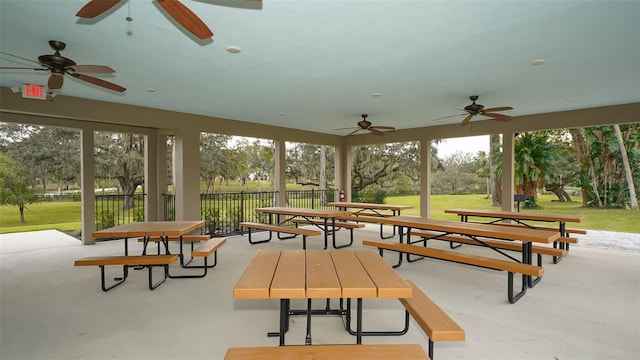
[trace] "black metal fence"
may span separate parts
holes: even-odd
[[[212,236],[226,236],[240,233],[239,223],[245,221],[266,222],[268,215],[260,214],[255,211],[256,208],[274,206],[278,192],[236,192],[230,193],[200,194],[201,219],[205,221],[205,226],[201,231]],[[315,190],[298,190],[286,191],[287,206],[310,208],[327,208],[326,203],[333,201],[336,195],[334,189],[322,190]],[[163,194],[165,221],[175,221],[175,196],[171,194]]]
[[[110,194],[108,195],[95,195],[95,215],[96,229],[99,230],[122,224],[145,221],[145,200],[146,194],[134,194],[130,195],[120,194]]]
[[[201,231],[212,236],[224,236],[237,234],[240,232],[239,223],[244,221],[263,222],[268,221],[267,215],[256,213],[255,208],[274,206],[278,192],[271,192],[243,192],[204,194],[200,194],[200,209],[201,219],[205,221],[205,226]],[[125,195],[121,194],[113,194],[109,195],[95,195],[96,230],[99,230],[113,226],[134,222],[144,221],[144,202],[146,194]],[[286,191],[286,206],[318,209],[331,208],[325,205],[337,198],[335,189],[319,190],[312,189],[310,190],[294,190]],[[175,221],[175,194],[163,194],[162,207],[165,221]]]

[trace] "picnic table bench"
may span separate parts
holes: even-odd
[[[412,230],[410,235],[419,236],[423,239],[419,241],[436,240],[448,241],[452,249],[456,248],[464,244],[479,246],[486,246],[494,248],[521,252],[522,248],[521,244],[509,241],[501,240],[482,239],[480,241],[472,239],[468,237],[457,235],[445,235],[435,232],[423,230]],[[542,255],[551,255],[553,258],[566,256],[566,250],[557,248],[536,245],[532,245],[532,252],[538,255],[537,262],[538,266],[542,266]],[[458,243],[458,245],[453,244]]]
[[[514,294],[514,282],[513,277],[514,273],[519,273],[528,276],[536,277],[534,283],[540,280],[544,272],[543,267],[524,263],[458,252],[453,251],[429,248],[419,245],[370,240],[363,240],[363,245],[377,247],[382,257],[384,249],[401,253],[418,255],[423,257],[444,260],[508,272],[508,286],[507,293],[509,303],[513,304],[526,294],[527,288],[533,284],[528,284],[523,277],[521,292]]]
[[[169,265],[179,260],[177,255],[124,255],[122,256],[111,256],[87,257],[75,260],[74,266],[99,266],[101,273],[101,287],[104,292],[108,291],[125,282],[128,276],[128,268],[141,266],[148,268],[148,285],[150,290],[154,290],[163,283],[169,277]],[[116,282],[109,286],[106,285],[105,266],[118,265],[124,266],[122,276],[115,278]],[[157,266],[163,267],[164,272],[164,277],[158,282],[153,282],[153,273],[152,268]]]
[[[356,345],[351,344],[347,345],[320,345],[294,346],[229,348],[225,356],[224,360],[329,360],[339,359],[360,360],[386,360],[390,359],[399,360],[412,360],[429,359],[420,345],[416,344],[408,344]]]

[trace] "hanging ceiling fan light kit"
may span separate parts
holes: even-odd
[[[48,54],[39,56],[37,61],[8,53],[0,52],[5,55],[37,64],[41,67],[37,68],[29,67],[0,67],[0,69],[14,69],[45,71],[49,71],[50,75],[48,81],[48,90],[55,90],[61,89],[64,83],[64,76],[65,74],[86,82],[93,84],[106,89],[118,92],[125,92],[126,88],[116,84],[85,74],[88,73],[96,73],[111,74],[116,72],[111,67],[102,65],[79,65],[74,61],[61,55],[60,52],[66,48],[66,44],[62,41],[50,40],[49,45],[56,52],[53,54]]]
[[[472,104],[465,106],[464,109],[465,113],[442,117],[434,120],[434,121],[438,121],[458,116],[466,115],[466,117],[462,120],[461,125],[467,125],[471,121],[474,116],[480,115],[492,118],[494,120],[507,121],[511,119],[511,116],[506,115],[497,113],[495,112],[500,111],[513,110],[513,107],[509,106],[486,108],[482,105],[476,103],[476,99],[477,101],[480,96],[474,95],[469,97],[472,102]]]
[[[373,134],[378,136],[382,136],[385,131],[391,131],[395,130],[395,127],[387,126],[372,126],[371,122],[367,120],[368,114],[361,114],[362,119],[357,123],[357,127],[344,128],[334,129],[335,130],[354,130],[350,133],[346,135],[349,136],[354,135],[361,131],[368,131]]]

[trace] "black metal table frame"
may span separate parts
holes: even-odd
[[[270,332],[266,335],[270,337],[279,337],[279,346],[285,346],[285,335],[289,328],[289,322],[290,316],[296,316],[305,315],[307,324],[306,328],[305,345],[312,345],[311,328],[311,321],[312,315],[328,315],[341,316],[345,330],[351,335],[356,336],[356,344],[362,344],[362,336],[399,336],[407,333],[409,326],[409,312],[405,310],[405,321],[404,328],[400,330],[384,331],[362,331],[362,316],[363,298],[356,298],[356,330],[354,331],[351,327],[352,310],[351,309],[351,298],[347,298],[347,303],[345,308],[343,298],[339,299],[340,303],[338,309],[331,309],[331,299],[327,298],[325,308],[323,309],[312,309],[312,298],[306,298],[307,304],[306,309],[290,309],[290,299],[285,298],[280,299],[279,322],[279,332]]]
[[[385,217],[389,215],[376,211],[379,209],[368,208],[364,207],[359,210],[352,213],[353,216],[354,214],[357,218],[359,213],[366,211],[370,211],[374,213],[376,217]],[[384,224],[380,222],[380,239],[389,239],[395,237],[396,233],[396,227],[394,224],[392,227],[392,234],[388,236],[385,236],[383,230]],[[401,216],[401,210],[388,209],[392,212],[391,216]],[[340,210],[348,211],[347,207],[341,206],[337,206]]]
[[[490,249],[516,262],[532,265],[533,258],[532,243],[528,241],[522,241],[522,260],[519,260],[501,250],[494,247],[481,240],[476,236],[467,234],[439,231],[442,232],[431,237],[423,237],[419,240],[411,242],[410,237],[411,227],[406,226],[407,244],[414,244],[422,242],[425,248],[429,239],[437,239],[438,237],[450,235],[460,235],[468,237],[481,245]],[[510,302],[514,303],[526,294],[527,289],[533,287],[542,280],[542,275],[534,279],[531,275],[522,274],[522,287],[518,294],[513,295],[513,273],[508,272],[508,294]],[[399,242],[403,244],[404,234],[404,226],[398,225],[399,233]],[[402,264],[402,258],[403,252],[398,252],[398,262],[391,267],[396,268]],[[411,254],[406,253],[407,262],[414,262],[425,258],[411,259]],[[541,255],[538,255],[538,266],[541,266]],[[502,240],[511,240],[509,239],[499,239]],[[452,242],[450,245],[453,248]],[[477,265],[470,265],[481,267]],[[434,231],[430,229],[428,231]]]
[[[185,264],[184,260],[183,243],[183,235],[179,235],[179,259],[180,267],[187,269],[203,269],[203,274],[173,275],[170,274],[167,266],[166,272],[167,272],[166,276],[170,278],[202,278],[206,276],[207,270],[216,266],[217,264],[217,250],[214,254],[214,259],[213,264],[208,264],[207,257],[204,257],[204,265],[189,265],[193,260],[193,256]],[[169,248],[169,236],[162,236],[161,234],[160,239],[157,243],[157,254],[161,255],[161,244],[164,245],[166,255],[171,255]],[[143,248],[142,255],[146,255],[149,242],[150,236],[143,236]],[[125,256],[128,256],[128,242],[129,238],[125,238]],[[135,266],[133,270],[140,270],[144,268],[144,266]],[[194,245],[191,241],[191,251],[194,251]]]
[[[310,218],[321,216],[309,216],[298,214],[281,214],[269,213],[269,224],[273,224],[273,215],[277,216],[278,220],[277,224],[281,226],[291,220],[298,218],[302,218],[311,225],[315,226],[323,232],[324,236],[324,249],[328,249],[328,235],[331,234],[332,236],[332,244],[335,249],[345,248],[351,246],[353,242],[353,237],[348,244],[337,245],[336,240],[336,236],[335,217],[331,217],[331,225],[330,229],[329,227],[328,217],[321,217],[323,220],[323,226],[319,225]],[[295,237],[296,235],[290,237],[278,238],[282,240]],[[280,220],[281,215],[286,218],[284,220]]]
[[[553,223],[557,220],[523,220],[512,218],[507,218],[496,216],[487,216],[475,215],[459,214],[460,218],[462,222],[468,222],[469,215],[470,216],[486,218],[496,218],[496,220],[486,222],[486,224],[492,224],[506,220],[510,220],[514,221],[519,224],[531,229],[535,229],[537,228],[533,225],[528,224],[523,221],[537,221]],[[569,235],[566,231],[566,222],[558,220],[557,221],[559,224],[559,232],[561,237],[568,237]],[[553,246],[554,248],[558,248],[564,250],[568,253],[569,251],[569,243],[560,242],[554,241]],[[553,256],[553,263],[556,264],[562,260],[562,257]]]

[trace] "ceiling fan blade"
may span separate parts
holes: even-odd
[[[361,129],[358,127],[349,127],[345,128],[338,128],[333,130],[348,130],[357,129]]]
[[[383,132],[375,128],[371,127],[369,127],[368,130],[374,135],[378,136],[382,136],[383,134]]]
[[[83,18],[93,18],[105,12],[114,6],[122,0],[91,0],[75,14],[77,16]]]
[[[463,114],[458,114],[447,116],[442,117],[432,120],[434,121],[438,121],[454,117],[461,116],[466,114],[468,113],[461,113]]]
[[[67,67],[67,69],[71,69],[75,72],[88,73],[115,73],[115,70],[114,70],[108,66],[98,65],[73,65],[75,66],[71,66]]]
[[[485,112],[502,111],[509,110],[513,110],[513,108],[509,106],[506,106],[504,107],[485,108],[484,111]]]
[[[37,61],[26,58],[8,53],[0,51],[0,55],[1,54],[13,57],[30,62],[43,66],[46,66]]]
[[[507,115],[500,114],[494,113],[489,113],[483,112],[482,116],[483,115],[486,116],[491,117],[497,120],[507,121],[511,119],[511,117]]]
[[[213,33],[201,19],[185,6],[177,0],[157,0],[158,4],[172,17],[186,29],[200,39],[205,39],[213,36]]]
[[[54,90],[61,89],[63,85],[64,79],[62,75],[56,74],[52,74],[49,76],[48,83],[48,87],[50,90]]]
[[[23,67],[0,67],[0,69],[14,69],[31,70],[49,70],[46,68],[41,68]]]
[[[118,85],[98,78],[83,74],[73,73],[68,74],[76,78],[93,84],[107,89],[119,92],[125,92],[126,88]]]
[[[349,136],[353,135],[362,130],[364,129],[359,128],[354,130],[348,134],[346,135]]]
[[[395,127],[387,126],[372,126],[368,129],[374,128],[378,130],[395,130]]]
[[[461,123],[461,125],[465,125],[468,124],[471,119],[472,119],[473,115],[471,114],[469,114]]]

